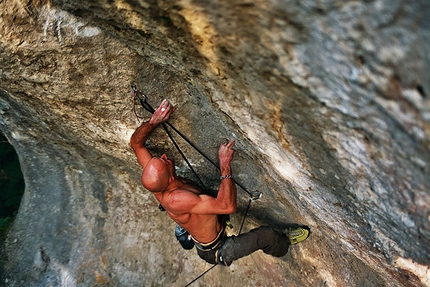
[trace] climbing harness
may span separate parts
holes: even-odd
[[[175,132],[193,148],[202,156],[207,160],[220,171],[220,166],[217,164],[194,144],[184,135],[171,124],[167,121],[162,124],[163,128],[170,139],[190,169],[198,180],[202,188],[206,189],[204,184],[184,154],[174,138],[172,134],[168,128],[172,129]],[[246,189],[243,185],[232,178],[236,185],[238,186],[250,196],[248,204],[244,214],[238,234],[241,234],[242,229],[252,202],[252,201],[260,199],[262,196],[262,192],[258,191],[254,191],[252,192]],[[152,114],[155,112],[154,108],[148,103],[147,98],[142,92],[137,89],[136,85],[133,84],[131,87],[133,97],[133,101],[135,104],[136,99],[138,99],[142,107],[146,110]],[[205,271],[193,280],[186,285],[185,287],[189,286],[207,273],[214,268],[218,264],[214,264],[212,267]],[[133,107],[133,111],[137,118],[142,119],[142,117],[138,116],[134,105]],[[164,209],[160,204],[159,209],[162,210]]]

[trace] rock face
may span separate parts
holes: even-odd
[[[430,72],[430,7],[427,1],[374,0],[364,1],[191,1],[119,0],[115,1],[35,0],[0,0],[0,26],[2,39],[0,49],[0,127],[18,152],[25,179],[26,189],[17,218],[2,248],[1,285],[12,286],[184,286],[210,267],[192,251],[182,250],[173,235],[174,223],[158,209],[156,200],[140,184],[140,169],[128,144],[128,139],[139,123],[133,111],[130,84],[135,82],[154,107],[164,98],[170,99],[178,108],[170,122],[215,160],[219,143],[228,138],[236,138],[237,148],[233,168],[237,180],[250,190],[263,192],[263,198],[252,203],[244,230],[266,223],[281,228],[290,223],[307,224],[313,232],[307,241],[291,248],[285,258],[273,258],[260,251],[237,261],[229,268],[217,267],[195,282],[193,286],[430,286]],[[218,171],[176,135],[177,140],[208,188],[217,189]],[[155,155],[166,151],[177,160],[179,175],[193,176],[163,131],[159,128],[148,144]],[[237,233],[249,196],[239,189],[239,209],[232,219]],[[149,114],[136,105],[136,114],[149,118]]]

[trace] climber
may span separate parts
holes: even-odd
[[[152,115],[151,119],[139,126],[130,138],[130,142],[139,163],[143,167],[142,180],[143,186],[153,194],[167,213],[179,226],[185,233],[189,233],[200,257],[211,264],[221,264],[228,266],[235,260],[261,249],[266,253],[276,257],[280,257],[286,254],[290,245],[299,243],[309,237],[309,230],[305,228],[290,229],[285,232],[277,231],[267,226],[254,229],[246,233],[235,236],[227,237],[224,216],[236,211],[236,187],[232,177],[231,163],[233,159],[235,140],[221,144],[218,152],[221,175],[218,193],[215,198],[205,194],[198,186],[176,175],[174,163],[166,154],[154,158],[145,146],[145,142],[159,125],[168,120],[175,109],[169,101],[164,100]]]

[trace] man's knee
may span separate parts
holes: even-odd
[[[237,252],[238,247],[240,247],[240,244],[238,245],[235,240],[237,238],[236,236],[232,236],[232,237],[227,238],[222,247],[218,250],[217,254],[217,258],[218,264],[220,264],[226,266],[230,266],[234,260],[238,259],[244,256],[238,256]]]
[[[221,265],[227,266],[227,267],[231,265],[234,260],[231,257],[230,259],[227,253],[227,257],[224,257],[224,256],[220,249],[217,255],[217,263]]]

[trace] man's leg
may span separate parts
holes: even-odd
[[[285,234],[270,227],[265,226],[254,229],[247,233],[242,234],[238,236],[234,236],[227,238],[220,250],[218,255],[219,263],[228,266],[235,260],[248,255],[260,249],[267,254],[277,257],[284,256],[288,251],[290,244],[290,240]]]

